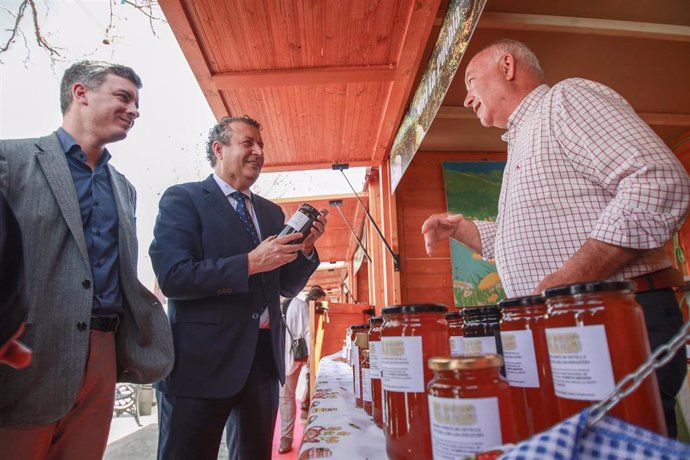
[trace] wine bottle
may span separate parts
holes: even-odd
[[[303,237],[291,242],[291,243],[298,244],[304,241],[305,238],[309,235],[313,222],[317,219],[320,214],[318,210],[306,203],[303,203],[295,213],[294,213],[278,236],[283,236],[298,232],[302,233]]]

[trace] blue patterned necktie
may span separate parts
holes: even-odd
[[[251,217],[246,206],[245,199],[247,196],[237,190],[229,195],[236,200],[237,204],[236,209],[237,213],[245,228],[250,237],[251,241],[254,246],[258,246],[260,242],[259,238]]]

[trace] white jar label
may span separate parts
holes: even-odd
[[[422,337],[417,336],[413,337],[381,337],[381,353],[382,385],[385,390],[397,392],[425,392],[423,356],[422,349]]]
[[[381,379],[380,360],[379,354],[380,348],[380,341],[369,341],[369,350],[370,366],[371,378]]]
[[[600,325],[592,326],[552,328],[545,329],[555,392],[557,396],[568,399],[597,401],[602,399],[612,392],[615,386],[609,350],[604,326]]]
[[[287,223],[287,225],[291,226],[294,230],[300,231],[304,225],[305,225],[309,222],[310,218],[304,214],[298,211],[293,214],[293,215]]]
[[[460,336],[449,336],[450,344],[450,348],[451,356],[461,356],[465,354],[464,337]]]
[[[490,337],[464,337],[464,342],[465,354],[468,355],[476,354],[497,353],[496,339],[492,336]]]
[[[533,338],[533,334],[531,330],[513,331],[501,332],[501,337],[506,374],[507,379],[511,386],[533,388],[539,388],[540,385]]]
[[[434,460],[454,460],[486,450],[503,444],[498,401],[497,397],[464,399],[444,398],[428,395],[430,428],[431,432],[433,456]]]
[[[354,345],[352,349],[352,356],[354,372],[354,389],[355,389],[354,393],[356,398],[360,398],[360,375],[359,354],[359,350],[357,345]]]
[[[363,401],[370,402],[372,401],[371,385],[370,368],[362,368],[362,397]]]

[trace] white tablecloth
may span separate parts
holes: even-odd
[[[372,418],[361,408],[355,407],[355,400],[352,390],[352,371],[340,354],[340,352],[323,358],[320,362],[314,392],[311,398],[308,420],[299,453],[299,460],[315,458],[352,459],[366,459],[375,460],[387,458],[383,431],[375,425]]]

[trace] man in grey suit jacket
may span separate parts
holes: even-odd
[[[33,363],[25,370],[16,370],[0,365],[0,458],[98,459],[104,454],[111,419],[116,379],[134,382],[153,382],[167,375],[174,363],[171,334],[162,307],[154,295],[138,281],[136,272],[137,248],[135,225],[135,191],[132,185],[108,163],[110,155],[104,145],[124,139],[138,116],[138,92],[142,82],[131,68],[102,62],[82,61],[67,69],[61,83],[62,128],[44,138],[0,141],[0,186],[18,220],[23,236],[29,309],[23,341],[33,349]]]

